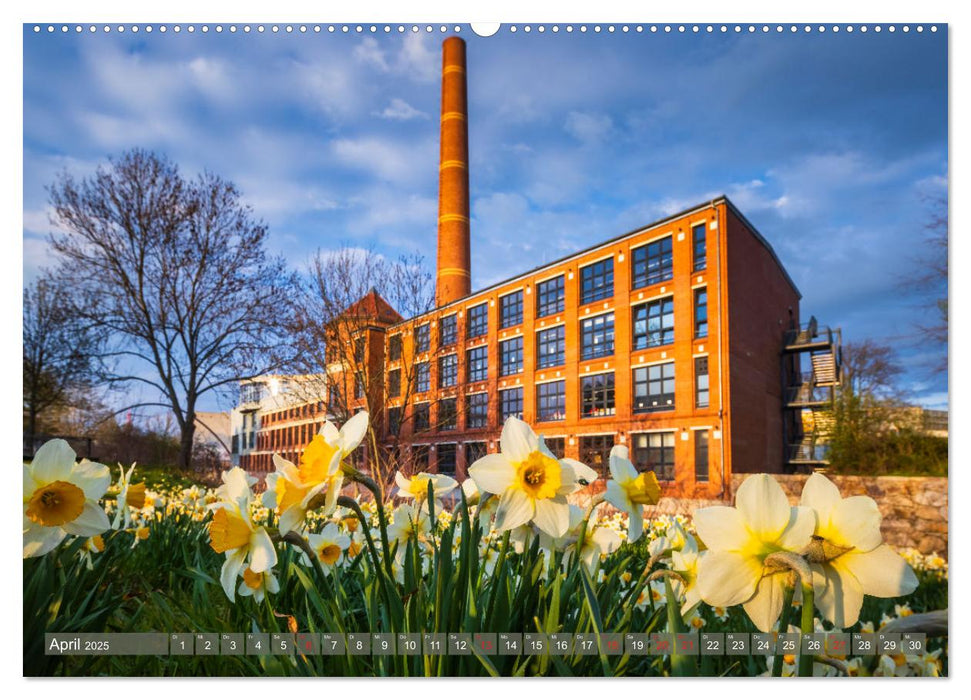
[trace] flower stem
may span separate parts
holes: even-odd
[[[814,632],[814,590],[811,582],[802,581],[802,613],[801,628],[802,634],[810,634]],[[799,676],[804,677],[811,677],[813,673],[813,654],[801,654],[799,658]]]
[[[792,603],[795,589],[793,583],[787,583],[784,589],[784,596],[782,610],[780,618],[779,630],[784,633],[788,631],[789,621],[792,610]],[[773,658],[772,677],[780,677],[782,672],[784,656],[776,651]]]

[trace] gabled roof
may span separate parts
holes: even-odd
[[[344,311],[344,315],[356,318],[364,318],[383,325],[397,324],[405,319],[372,287],[365,296],[350,306]]]

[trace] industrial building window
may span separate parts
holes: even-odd
[[[426,392],[430,390],[430,367],[428,362],[415,363],[415,389],[416,393]]]
[[[436,448],[437,456],[437,472],[441,474],[454,474],[456,470],[456,457],[457,447],[455,443],[438,444]]]
[[[364,361],[365,351],[365,338],[362,337],[355,339],[354,352],[354,356],[355,362],[360,363]]]
[[[698,271],[706,269],[706,223],[701,223],[696,225],[692,229],[693,263],[693,271]]]
[[[674,431],[668,432],[633,434],[631,437],[633,445],[633,462],[638,471],[653,470],[660,481],[672,481],[674,477]]]
[[[709,406],[710,393],[709,388],[709,380],[708,357],[704,356],[695,358],[695,386],[696,406],[700,408]]]
[[[428,430],[430,427],[430,416],[429,403],[422,403],[413,405],[413,413],[414,431],[419,432]]]
[[[453,314],[441,319],[439,329],[439,338],[441,347],[445,347],[453,345],[457,342],[457,315]]]
[[[695,446],[694,452],[695,458],[695,481],[709,481],[709,456],[708,452],[709,436],[708,430],[694,430]]]
[[[450,398],[446,399],[441,399],[438,404],[438,417],[437,428],[442,431],[453,430],[457,428],[457,403],[455,398]]]
[[[667,298],[653,301],[633,307],[633,349],[641,349],[669,344],[674,342],[674,301],[672,296]]]
[[[328,389],[328,406],[332,408],[339,406],[339,394],[338,390],[336,386],[330,386]]]
[[[499,390],[499,402],[500,416],[503,423],[510,415],[522,419],[523,409],[523,387],[517,387],[515,388]]]
[[[544,442],[547,448],[557,459],[563,459],[565,455],[565,438],[561,437],[554,437],[550,438],[544,437]]]
[[[565,301],[564,275],[559,276],[536,284],[537,296],[537,318],[542,317],[564,311]]]
[[[389,361],[396,361],[400,360],[402,351],[402,340],[400,334],[397,334],[390,337],[389,342]]]
[[[467,351],[467,381],[472,382],[484,381],[487,377],[488,373],[488,347],[484,345],[479,347],[473,348]]]
[[[365,391],[364,380],[361,374],[355,374],[355,399],[362,399],[365,395]]]
[[[412,463],[414,472],[427,471],[429,467],[429,445],[414,445],[412,448]]]
[[[416,353],[428,352],[430,345],[430,324],[426,323],[419,326],[415,329],[414,344]]]
[[[581,377],[581,417],[600,417],[611,416],[615,414],[615,397],[614,372],[600,374]]]
[[[475,338],[486,334],[488,330],[488,304],[484,303],[468,309],[467,316],[466,334],[467,338]]]
[[[563,380],[536,385],[537,421],[560,421],[565,420],[565,382]]]
[[[674,362],[670,362],[633,369],[634,392],[634,413],[641,413],[674,409],[675,396]]]
[[[611,257],[581,268],[581,303],[586,303],[612,297],[614,292],[613,287],[613,258]]]
[[[609,454],[614,444],[614,435],[595,435],[593,436],[581,436],[580,441],[580,461],[595,470],[602,476],[608,477]]]
[[[487,454],[487,446],[485,442],[478,441],[476,442],[469,442],[465,443],[465,461],[466,469],[475,463],[479,459]]]
[[[695,290],[694,299],[694,329],[696,338],[700,338],[707,337],[708,333],[707,293],[707,288],[700,288]]]
[[[540,369],[564,364],[565,352],[565,327],[562,325],[554,328],[542,330],[537,333],[537,368]]]
[[[388,376],[388,393],[389,397],[397,397],[400,395],[401,385],[401,369],[394,369],[389,371]]]
[[[455,386],[457,383],[458,359],[456,354],[439,357],[438,370],[438,385],[439,389]]]
[[[669,236],[632,250],[632,288],[639,288],[659,283],[671,279],[673,274],[672,238]]]
[[[592,359],[612,355],[614,351],[614,312],[583,320],[581,326],[582,359]]]
[[[401,424],[401,417],[402,411],[401,407],[390,407],[388,410],[388,429],[391,434],[396,434],[399,432]]]
[[[519,336],[505,341],[501,341],[499,345],[500,353],[500,376],[506,376],[522,372],[523,368],[523,337]]]
[[[507,328],[522,323],[523,317],[523,291],[519,291],[500,297],[500,317],[499,328]]]
[[[471,394],[466,396],[466,429],[476,429],[488,427],[488,393],[479,393],[477,394]]]

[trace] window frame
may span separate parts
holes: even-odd
[[[468,430],[474,430],[485,429],[489,427],[489,397],[487,392],[481,392],[465,395],[465,428]],[[478,420],[472,421],[474,415]]]
[[[670,295],[636,304],[632,308],[631,332],[632,336],[632,350],[641,350],[669,345],[674,342],[675,330],[674,295]],[[656,330],[652,330],[651,325],[652,318],[657,318],[659,325]],[[660,336],[658,342],[652,342],[652,335]],[[644,332],[638,332],[638,324],[643,324]],[[637,318],[643,311],[643,319]],[[669,325],[665,325],[665,320],[669,320]],[[658,313],[651,313],[657,308]],[[665,308],[670,308],[666,313]]]
[[[673,279],[673,236],[669,234],[646,243],[631,250],[631,289],[637,289],[654,285]],[[652,271],[652,267],[656,266],[657,270]]]
[[[561,422],[566,420],[566,401],[565,380],[560,379],[535,385],[536,417],[536,422]],[[558,387],[559,391],[554,394],[548,390],[552,387]],[[556,403],[550,401],[557,396]],[[545,410],[541,408],[545,403]],[[559,413],[553,412],[558,409]]]
[[[672,360],[664,362],[638,367],[632,369],[632,413],[637,414],[651,413],[663,411],[674,410],[676,406],[676,385],[675,362]],[[651,392],[652,385],[660,384],[662,391],[656,394]],[[638,406],[638,400],[642,396],[647,406]],[[671,392],[663,391],[664,385],[670,383]],[[643,386],[646,392],[642,395],[638,393],[638,389]],[[658,397],[658,404],[652,403],[654,396]],[[637,378],[640,372],[644,373],[643,379]],[[651,376],[654,371],[660,372],[658,376]],[[664,371],[670,367],[670,377]]]
[[[706,408],[710,407],[710,368],[708,355],[694,357],[694,359],[695,408]],[[699,365],[704,362],[704,373],[699,372]],[[704,387],[701,386],[701,378],[704,377]],[[703,393],[705,397],[703,404],[701,398]]]
[[[481,345],[466,350],[466,382],[479,382],[488,380],[488,345]],[[473,354],[482,356],[473,359]]]
[[[536,331],[536,370],[562,366],[565,364],[565,323],[548,328],[540,329]],[[555,342],[558,347],[557,351],[549,355],[543,354],[541,350],[549,346],[551,342]],[[547,340],[542,340],[540,337],[554,332],[557,336],[554,341]],[[543,360],[547,357],[551,357],[553,361]]]
[[[580,342],[581,360],[587,360],[596,359],[613,355],[615,351],[615,313],[612,311],[581,319],[580,324]],[[600,328],[598,331],[597,324],[601,320]],[[601,342],[596,342],[599,337]],[[609,318],[609,327],[607,322]]]
[[[416,433],[429,431],[431,429],[430,416],[430,402],[421,402],[412,404],[412,412],[413,432]],[[418,420],[423,415],[423,420]]]
[[[458,429],[458,406],[456,397],[446,397],[438,400],[436,412],[436,430],[440,432],[450,432]]]
[[[416,354],[424,353],[430,351],[431,331],[431,326],[429,321],[416,327],[414,334],[414,348]]]
[[[694,338],[699,339],[708,337],[709,326],[708,319],[708,301],[707,286],[698,287],[693,290],[693,320]],[[698,303],[702,295],[704,299],[704,303]]]
[[[614,416],[616,412],[616,392],[615,375],[613,371],[580,376],[580,418],[601,418]],[[600,386],[595,385],[597,380],[603,381]],[[588,395],[588,383],[590,395]]]
[[[444,389],[454,387],[458,385],[458,353],[451,353],[438,357],[438,389]],[[444,383],[449,380],[451,383]]]
[[[430,362],[426,360],[421,362],[416,362],[414,366],[415,370],[414,380],[415,386],[415,393],[425,393],[431,390],[431,371]]]
[[[523,290],[518,290],[499,297],[499,328],[502,329],[513,327],[522,324],[524,316],[524,297]],[[511,306],[513,312],[513,316],[509,318],[508,314]]]
[[[692,226],[692,272],[698,272],[706,269],[707,263],[707,222],[702,222]]]
[[[466,339],[472,339],[481,337],[488,334],[488,311],[489,307],[488,302],[483,302],[474,306],[470,307],[466,310]]]
[[[439,322],[439,346],[443,348],[457,344],[458,340],[458,328],[457,313],[442,317]],[[446,335],[446,326],[448,329],[448,335]]]
[[[508,417],[514,415],[518,418],[522,419],[524,408],[524,393],[522,385],[521,386],[511,387],[499,389],[498,394],[498,411],[501,422],[504,424]],[[518,412],[507,412],[508,404],[518,404]],[[510,402],[507,397],[513,392],[518,392],[518,399]]]
[[[500,361],[499,374],[500,378],[523,373],[524,361],[524,336],[520,335],[499,342],[499,357]],[[518,359],[514,361],[508,361],[508,358],[513,355],[517,355]],[[507,371],[509,367],[514,367],[515,371]],[[509,348],[513,344],[518,344],[518,347]]]
[[[710,440],[709,429],[694,429],[694,473],[696,482],[708,482],[710,479]]]
[[[437,474],[454,475],[457,469],[457,458],[458,454],[457,443],[440,443],[436,445],[436,458],[435,462]],[[451,469],[443,469],[443,454],[451,453]]]
[[[562,274],[536,283],[536,318],[541,318],[563,312],[565,308],[565,275]]]
[[[641,432],[631,434],[633,464],[639,472],[654,471],[659,481],[671,482],[675,480],[675,431],[665,431]],[[646,443],[643,447],[639,444],[641,436],[645,438]],[[662,458],[657,462],[652,458],[658,454]],[[661,444],[652,445],[653,441]]]
[[[614,294],[614,260],[613,255],[591,263],[580,268],[580,304],[586,304],[612,298]],[[592,280],[588,289],[588,276]],[[603,267],[602,271],[597,271],[597,267]],[[595,284],[595,280],[600,280],[600,284]]]

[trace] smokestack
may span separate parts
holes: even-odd
[[[464,40],[455,36],[445,39],[443,47],[439,185],[439,201],[436,304],[441,306],[470,294],[470,247],[467,104],[466,47]]]

